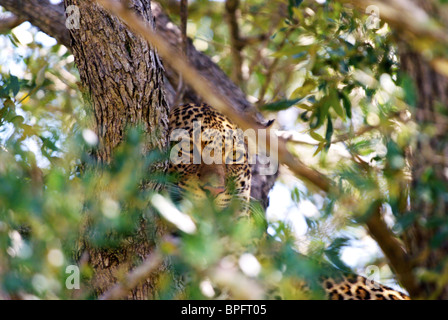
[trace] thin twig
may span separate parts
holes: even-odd
[[[180,10],[181,26],[182,46],[183,52],[185,56],[188,56],[188,43],[187,32],[188,12],[188,0],[181,0],[180,3]]]
[[[180,0],[180,7],[181,29],[180,27],[181,32],[182,52],[185,58],[188,59],[188,40],[187,33],[188,11],[188,0]],[[182,74],[179,74],[179,80],[174,101],[174,106],[181,104],[183,97],[185,93],[185,85],[183,79]]]
[[[239,0],[226,0],[225,4],[226,14],[227,19],[229,27],[230,35],[231,50],[233,61],[233,71],[232,73],[234,82],[241,87],[243,83],[243,79],[242,70],[243,60],[242,51],[244,44],[241,40],[240,35],[239,26],[237,18],[237,13],[239,6]]]

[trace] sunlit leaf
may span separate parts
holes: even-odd
[[[302,99],[300,98],[296,98],[298,99],[288,100],[282,100],[266,104],[259,109],[262,111],[279,111],[287,109],[295,105],[301,101]]]
[[[313,79],[310,78],[306,79],[304,83],[296,89],[294,91],[291,96],[294,97],[303,97],[309,94],[314,90],[316,89],[317,84],[315,80]]]
[[[340,101],[338,93],[336,90],[332,90],[330,96],[331,102],[330,102],[332,107],[340,118],[344,120],[345,120],[345,115],[342,107]]]
[[[313,155],[313,157],[315,156],[324,149],[325,145],[326,144],[322,142],[320,143],[319,144]]]
[[[325,138],[324,138],[320,135],[314,131],[310,131],[309,133],[312,138],[316,140],[321,142],[325,142],[326,141]]]

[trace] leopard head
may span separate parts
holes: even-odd
[[[200,200],[207,198],[212,198],[217,206],[222,208],[227,206],[235,196],[245,203],[249,203],[251,180],[251,171],[248,159],[247,145],[241,131],[230,119],[205,104],[197,105],[191,103],[174,108],[170,113],[169,130],[171,145],[169,172],[176,175],[177,185],[183,192],[187,192],[196,200]]]

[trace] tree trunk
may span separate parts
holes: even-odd
[[[72,40],[71,47],[80,74],[86,106],[92,113],[93,129],[98,135],[100,144],[95,156],[100,163],[108,164],[112,159],[114,149],[122,142],[127,127],[138,125],[144,128],[145,142],[144,152],[153,149],[164,149],[167,143],[168,110],[163,87],[163,69],[156,54],[144,40],[136,36],[117,18],[111,16],[94,2],[87,0],[65,0],[65,6],[76,5],[79,9],[80,14],[79,29],[73,27],[70,31]],[[83,252],[88,254],[90,264],[95,272],[91,283],[96,294],[102,294],[117,282],[119,275],[125,274],[155,249],[157,239],[149,239],[146,231],[147,227],[143,221],[139,231],[118,248],[106,249],[95,247],[89,243],[88,236],[83,235]],[[157,297],[157,277],[169,267],[163,263],[146,281],[131,292],[127,298],[134,299],[145,299]],[[134,0],[129,2],[133,9],[149,24],[154,27],[153,19],[149,0]],[[148,221],[155,232],[159,237],[165,232],[162,224],[155,221]]]
[[[53,5],[46,1],[38,0],[0,0],[0,4],[6,9],[10,11],[20,18],[28,21],[49,35],[55,38],[62,44],[66,46],[71,50],[72,45],[71,38],[65,24],[64,8],[61,4]],[[207,81],[214,84],[219,92],[228,97],[232,104],[236,112],[245,112],[252,113],[261,124],[266,122],[255,110],[254,106],[249,103],[241,89],[233,83],[219,67],[208,57],[194,47],[190,39],[188,40],[188,56],[191,63]],[[158,33],[162,36],[171,44],[175,46],[180,46],[182,42],[180,29],[173,24],[167,15],[163,13],[161,6],[157,3],[153,1],[151,5],[153,17],[156,19],[156,26]],[[261,202],[265,209],[268,205],[268,194],[276,180],[278,174],[272,175],[261,175],[260,170],[263,165],[259,163],[252,166],[252,180],[251,197]],[[165,82],[166,96],[167,101],[172,103],[174,100],[179,77],[177,73],[171,69],[169,65],[165,65],[165,73],[168,81]],[[185,102],[201,102],[201,100],[193,90],[187,86],[184,97]]]
[[[415,109],[411,110],[415,121],[419,127],[419,131],[417,144],[410,157],[412,176],[410,204],[411,212],[416,213],[418,217],[410,228],[406,230],[403,240],[407,250],[415,260],[414,270],[422,269],[439,274],[437,281],[441,280],[442,273],[446,271],[446,258],[448,254],[448,237],[445,229],[448,210],[448,179],[445,171],[448,154],[448,141],[447,137],[448,127],[448,79],[435,71],[420,53],[415,52],[407,43],[399,42],[399,53],[401,64],[401,71],[412,79],[417,93],[417,100]],[[427,298],[448,299],[448,283],[422,282],[421,296]],[[432,17],[440,16],[429,0],[414,1]]]

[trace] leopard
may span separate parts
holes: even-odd
[[[248,211],[248,204],[250,200],[251,184],[251,169],[248,159],[247,142],[242,135],[242,131],[227,117],[215,110],[207,104],[190,104],[179,106],[171,110],[169,120],[169,137],[172,145],[168,170],[169,174],[177,174],[177,186],[182,190],[187,191],[197,202],[211,196],[218,208],[225,208],[235,198],[239,199],[243,205],[243,209],[240,213],[243,217]]]
[[[248,160],[248,150],[247,143],[240,135],[236,134],[241,132],[234,122],[224,115],[205,103],[199,104],[188,103],[175,107],[170,111],[169,122],[169,135],[172,146],[168,171],[172,174],[177,174],[177,184],[180,190],[186,191],[199,201],[212,196],[218,207],[226,207],[235,196],[241,200],[243,204],[250,202],[251,180],[252,180],[251,167]],[[323,277],[319,279],[320,284],[325,293],[325,298],[329,300],[410,300],[409,296],[392,288],[370,280],[360,275],[350,273],[339,275],[335,277]],[[250,214],[247,205],[242,208],[243,215]],[[214,160],[202,158],[207,155]]]
[[[326,295],[326,298],[330,300],[410,300],[409,296],[397,290],[364,277],[356,274],[348,274],[336,278],[326,277],[322,279],[322,285]]]

